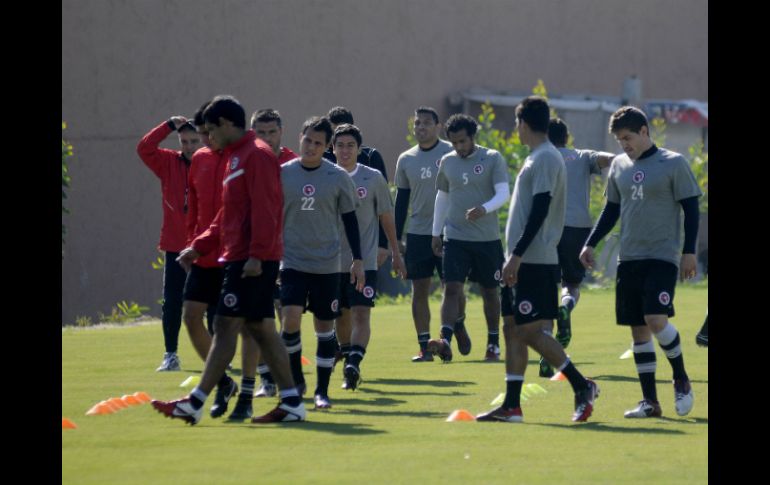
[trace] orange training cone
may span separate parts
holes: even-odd
[[[302,365],[311,365],[311,361],[304,356],[301,356],[301,361]]]
[[[565,375],[561,372],[557,372],[554,376],[549,379],[552,381],[562,381],[567,380]]]
[[[141,403],[135,396],[131,395],[124,395],[120,398],[126,405],[130,406],[137,405],[141,404]]]
[[[135,397],[141,402],[149,402],[151,399],[149,395],[144,392],[140,391],[138,391],[133,394],[134,398]]]
[[[112,404],[118,408],[119,409],[124,409],[128,407],[128,404],[124,403],[122,399],[117,397],[113,397],[108,400],[108,402]]]
[[[67,418],[62,418],[62,429],[76,429],[77,427],[74,422],[73,422]]]
[[[475,417],[468,411],[464,409],[459,409],[452,412],[446,421],[448,422],[461,421],[475,421]]]
[[[86,415],[103,415],[110,414],[114,413],[116,409],[112,407],[105,401],[101,401],[95,405],[90,409],[86,413]]]

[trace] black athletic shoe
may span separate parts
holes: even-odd
[[[229,385],[223,386],[225,387],[220,386],[217,388],[216,397],[213,405],[210,410],[210,416],[213,418],[217,418],[223,415],[227,412],[229,399],[237,395],[239,389],[237,383],[231,379]]]
[[[362,382],[360,375],[360,371],[352,365],[347,365],[344,370],[344,383],[343,388],[349,390],[355,390]]]
[[[252,399],[248,398],[244,399],[239,398],[233,411],[228,418],[229,421],[243,421],[251,418],[253,413],[252,404]]]
[[[708,347],[708,324],[707,319],[696,336],[696,345],[703,347]]]
[[[559,308],[557,318],[557,333],[555,337],[558,342],[566,349],[571,341],[571,319],[570,312],[566,306],[562,305]]]
[[[420,350],[420,353],[416,356],[412,357],[412,362],[432,362],[434,359],[433,354],[426,349],[425,351]]]
[[[454,335],[456,338],[458,349],[461,355],[468,355],[470,352],[472,343],[466,328],[464,324],[464,317],[454,323]]]

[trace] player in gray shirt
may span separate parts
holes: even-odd
[[[550,333],[558,306],[557,302],[559,275],[557,248],[564,223],[566,199],[566,168],[561,155],[547,139],[547,133],[550,109],[545,99],[538,96],[531,96],[524,99],[516,109],[516,121],[519,137],[531,150],[516,179],[506,227],[507,257],[502,276],[505,284],[501,291],[506,347],[506,395],[502,406],[477,417],[479,421],[521,422],[523,418],[520,405],[520,395],[528,360],[528,346],[537,351],[567,377],[575,393],[575,410],[572,421],[586,421],[592,414],[594,400],[599,391],[595,383],[581,375],[559,344]]]
[[[365,272],[365,285],[362,292],[357,292],[347,278],[341,278],[341,298],[340,307],[343,313],[337,318],[336,327],[337,334],[345,359],[343,389],[355,390],[361,380],[360,366],[365,355],[371,333],[371,311],[376,297],[377,283],[379,225],[383,227],[390,244],[393,256],[393,269],[403,277],[403,263],[398,250],[390,195],[387,183],[380,172],[357,162],[357,158],[362,142],[360,130],[354,125],[341,123],[335,130],[332,140],[332,146],[337,159],[337,164],[345,170],[354,182],[359,203],[356,214],[361,232],[361,246]],[[347,269],[353,258],[348,245],[343,241],[342,249],[341,270]]]
[[[568,128],[565,122],[557,117],[549,121],[548,138],[560,153],[564,160],[566,169],[566,210],[564,227],[560,241],[557,247],[561,272],[561,302],[557,319],[557,330],[556,339],[566,349],[571,339],[571,313],[577,304],[580,296],[580,286],[585,276],[585,269],[579,259],[580,252],[590,232],[593,223],[589,210],[589,202],[592,179],[592,175],[600,175],[604,169],[608,167],[615,155],[611,153],[566,147],[569,136]],[[554,373],[547,361],[541,357],[539,376],[544,377],[551,377]]]
[[[400,155],[397,161],[395,179],[397,190],[395,206],[396,233],[401,251],[405,258],[407,279],[411,280],[412,292],[412,314],[420,350],[419,354],[412,358],[413,362],[433,361],[433,354],[427,351],[427,344],[430,339],[430,326],[431,314],[428,301],[430,293],[431,281],[435,271],[443,282],[442,259],[433,254],[431,246],[434,208],[437,189],[435,183],[441,159],[445,154],[453,151],[452,144],[438,138],[442,127],[437,112],[432,107],[420,106],[415,110],[414,133],[418,143]],[[460,316],[455,323],[455,327],[464,325],[465,297],[461,294],[459,312]],[[401,242],[405,225],[407,225],[406,246]],[[412,211],[407,220],[408,208]]]
[[[441,308],[441,338],[429,340],[428,349],[446,362],[451,361],[452,355],[450,344],[453,334],[457,335],[458,348],[463,356],[470,352],[471,344],[465,325],[454,325],[460,315],[459,304],[466,278],[470,275],[480,285],[488,334],[485,359],[489,361],[499,360],[499,313],[500,303],[498,291],[503,254],[498,223],[497,210],[509,197],[509,176],[506,164],[499,152],[475,144],[474,139],[478,125],[471,116],[456,113],[447,120],[447,135],[455,150],[442,158],[436,181],[437,191],[432,232],[432,248],[436,256],[442,256],[445,281],[444,296]],[[444,241],[439,237],[443,231]]]
[[[357,199],[353,182],[343,169],[321,157],[332,136],[331,123],[325,118],[312,117],[304,123],[300,141],[300,157],[281,166],[281,179],[284,201],[284,256],[281,262],[281,283],[280,292],[284,326],[282,335],[288,351],[293,374],[299,388],[304,388],[304,377],[302,371],[300,330],[302,314],[308,308],[313,314],[318,345],[316,356],[318,380],[314,395],[316,408],[329,408],[328,387],[337,345],[334,330],[334,319],[338,316],[339,298],[340,232],[337,221],[342,217],[345,232],[354,258],[350,267],[350,278],[360,292],[364,285],[364,273],[358,224],[355,214]]]
[[[631,327],[634,356],[643,396],[637,407],[626,412],[625,418],[658,417],[662,415],[655,384],[656,359],[653,335],[665,353],[673,370],[675,410],[682,417],[691,411],[694,399],[691,385],[684,366],[679,333],[668,320],[674,313],[673,302],[677,276],[682,280],[696,276],[697,265],[695,251],[698,228],[698,197],[702,194],[688,163],[682,155],[655,146],[650,137],[648,119],[639,108],[627,106],[619,109],[610,118],[609,130],[626,153],[613,159],[608,178],[606,204],[580,256],[580,260],[589,269],[595,262],[593,249],[621,218],[621,227],[616,290],[616,315],[618,324]],[[681,231],[684,222],[684,242]]]

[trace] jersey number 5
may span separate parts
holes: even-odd
[[[467,185],[469,181],[468,177],[468,173],[467,172],[462,174],[463,182],[464,185]]]
[[[314,210],[313,205],[315,200],[314,197],[303,197],[301,198],[302,202],[301,210],[310,210],[310,211]]]

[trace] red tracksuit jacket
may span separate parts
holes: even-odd
[[[299,156],[290,149],[286,147],[281,147],[280,151],[280,155],[278,157],[279,164],[282,165],[289,161],[291,161]]]
[[[218,240],[221,245],[220,262],[242,261],[251,257],[266,261],[279,261],[283,253],[283,197],[280,179],[280,164],[268,145],[257,138],[253,130],[248,130],[241,139],[224,149],[223,158],[227,165],[223,183],[222,206],[211,226],[193,241],[192,247],[202,255],[215,251]]]
[[[173,131],[165,120],[143,137],[137,147],[137,152],[142,161],[159,177],[161,183],[163,214],[163,220],[158,248],[163,251],[178,252],[185,248],[186,236],[186,229],[185,218],[189,164],[183,157],[180,151],[159,148],[159,144]]]
[[[223,154],[204,147],[195,152],[191,163],[188,181],[189,188],[187,222],[187,246],[191,245],[194,239],[205,231],[211,224],[215,218],[222,204],[222,186],[226,165]],[[206,268],[220,267],[223,265],[218,261],[219,253],[218,247],[205,255],[200,257],[195,261],[196,265]]]

